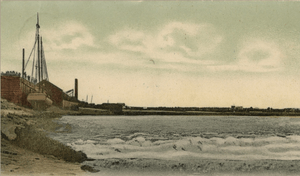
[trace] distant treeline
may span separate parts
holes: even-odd
[[[218,112],[248,112],[252,111],[257,112],[300,112],[300,109],[298,108],[291,108],[277,109],[269,108],[265,109],[253,108],[252,107],[248,108],[243,108],[217,107],[130,107],[126,106],[125,109],[138,110],[151,110],[170,111],[199,111]]]
[[[276,109],[270,108],[263,109],[250,107],[248,108],[243,108],[242,106],[222,107],[143,107],[127,106],[123,103],[113,103],[93,104],[89,104],[85,102],[81,102],[79,105],[80,107],[100,109],[106,109],[115,114],[124,115],[236,115],[259,116],[300,116],[300,108],[292,108]]]

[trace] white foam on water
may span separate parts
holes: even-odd
[[[87,154],[91,158],[97,159],[114,158],[155,158],[172,159],[180,157],[193,157],[200,158],[223,159],[269,159],[292,160],[300,160],[300,136],[294,136],[289,136],[285,138],[273,136],[269,137],[262,137],[253,139],[251,138],[242,138],[238,139],[233,137],[229,137],[224,139],[215,137],[210,139],[207,139],[199,137],[187,137],[177,140],[165,140],[152,142],[146,139],[142,136],[139,136],[127,141],[118,138],[110,139],[103,143],[97,143],[97,141],[89,140],[80,140],[67,144],[77,151],[80,150]]]
[[[107,143],[112,144],[120,144],[125,143],[125,141],[121,139],[117,138],[113,138],[115,139],[111,139],[107,140]]]
[[[300,144],[300,136],[293,135],[291,136],[287,136],[286,138],[292,142],[299,142]]]
[[[300,125],[300,122],[293,122],[292,125]]]
[[[159,158],[172,159],[180,157],[187,157],[221,159],[278,159],[291,160],[300,159],[300,135],[293,135],[284,137],[284,135],[275,136],[276,134],[282,132],[276,128],[281,126],[283,130],[290,125],[295,125],[291,130],[291,134],[298,134],[296,125],[300,124],[300,120],[288,117],[270,118],[250,117],[252,118],[238,117],[197,117],[149,116],[125,117],[123,116],[71,116],[60,119],[61,123],[69,123],[72,127],[72,132],[55,134],[53,138],[64,143],[78,151],[80,150],[87,154],[90,158],[98,159],[107,158],[119,158],[123,157],[136,158],[140,157],[145,158]],[[244,122],[248,124],[254,124],[244,131],[238,128],[234,133],[247,134],[254,133],[256,129],[262,131],[262,136],[253,135],[253,136],[248,135],[243,138],[230,137],[224,138],[218,137],[218,133],[212,131],[219,131],[227,135],[230,134],[230,129],[219,129],[219,125],[223,125],[227,126],[227,120],[230,120],[236,124]],[[269,131],[264,131],[261,127],[257,127],[258,121],[267,126]],[[203,121],[209,127],[206,132],[202,130],[207,127],[203,125],[198,128],[197,124],[203,124]],[[212,135],[209,139],[200,137],[201,134]],[[188,126],[182,125],[189,122],[190,119],[196,122]],[[211,127],[210,126],[217,119],[218,125]],[[197,135],[198,137],[193,137],[190,135]],[[271,134],[275,135],[273,136],[265,136]],[[146,124],[151,123],[151,125]]]

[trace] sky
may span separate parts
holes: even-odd
[[[49,78],[49,81],[66,91],[74,88],[74,79],[78,78],[79,90],[79,99],[97,104],[106,103],[124,103],[129,106],[137,106],[152,107],[156,106],[181,107],[229,107],[233,105],[237,106],[267,108],[300,108],[300,21],[300,2],[238,2],[158,1],[154,2],[138,1],[1,1],[1,72],[13,70],[21,72],[22,64],[22,48],[25,48],[25,56],[27,60],[34,43],[36,18],[38,12],[40,21],[40,33],[43,38],[43,43]],[[31,73],[31,64],[27,65],[26,72]]]

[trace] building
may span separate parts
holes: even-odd
[[[12,74],[13,72],[7,72],[10,74],[4,73],[1,74],[1,98],[3,98],[18,105],[26,107],[31,108],[33,107],[31,103],[27,99],[29,94],[32,93],[43,93],[51,100],[53,105],[56,106],[63,108],[70,108],[79,104],[75,97],[72,97],[67,94],[61,89],[55,85],[48,81],[44,80],[40,82],[37,84],[35,84],[31,82],[26,79],[20,77],[20,74],[15,73],[17,74]]]
[[[3,98],[18,105],[26,107],[32,107],[30,103],[27,101],[27,97],[29,93],[34,93],[38,92],[38,87],[29,81],[20,77],[19,73],[15,75],[1,74],[1,98]]]
[[[42,38],[39,32],[40,27],[39,22],[39,16],[37,13],[37,20],[36,29],[35,40],[31,54],[30,54],[27,62],[25,65],[25,50],[23,47],[22,68],[22,72],[20,73],[13,71],[8,71],[5,73],[1,73],[1,97],[6,99],[9,101],[22,106],[31,107],[38,109],[43,110],[52,105],[64,108],[70,108],[75,105],[78,105],[78,89],[77,91],[78,86],[77,79],[75,81],[75,97],[67,95],[62,89],[49,82],[48,74],[44,51]],[[32,71],[32,76],[26,76],[26,71],[27,64],[30,58],[33,58]]]
[[[44,80],[40,82],[37,85],[40,89],[43,92],[47,94],[49,98],[53,101],[53,105],[56,106],[64,108],[70,108],[73,106],[77,106],[78,104],[76,97],[72,97],[70,96],[61,89],[55,85],[48,81]]]
[[[123,103],[105,103],[101,104],[98,108],[105,109],[107,109],[115,114],[122,114],[123,110],[123,109],[125,106],[125,104]]]

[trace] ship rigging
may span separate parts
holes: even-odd
[[[26,69],[31,58],[32,58],[32,65],[31,74],[29,78],[29,79],[32,83],[36,84],[44,80],[50,81],[49,80],[47,68],[44,50],[43,45],[42,37],[39,32],[40,27],[39,22],[39,15],[37,12],[37,18],[36,31],[34,44],[26,63],[24,67],[24,60],[23,62],[22,77],[26,79],[26,75],[25,70]],[[24,48],[23,50],[23,60],[24,58]]]

